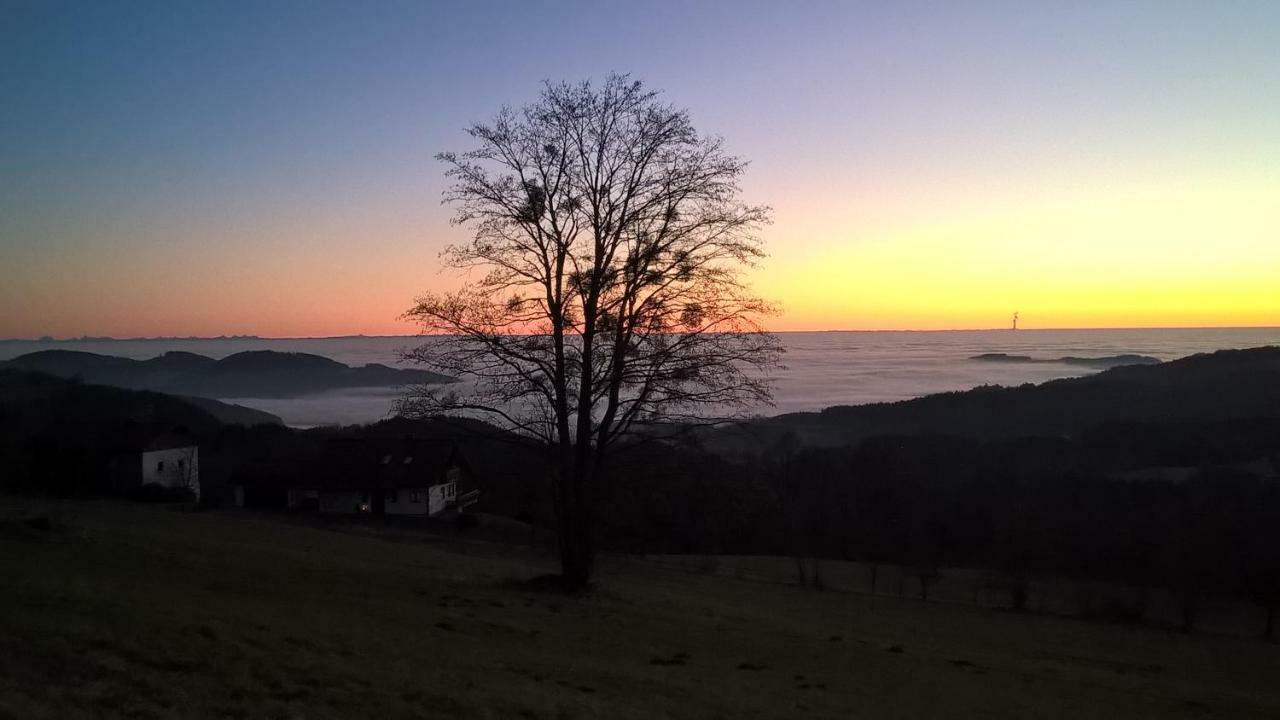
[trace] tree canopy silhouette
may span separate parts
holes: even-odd
[[[483,270],[482,277],[455,293],[423,295],[407,314],[430,338],[406,356],[438,371],[469,379],[466,390],[426,386],[413,389],[401,402],[400,412],[413,416],[470,414],[501,422],[550,450],[558,518],[563,578],[568,587],[583,586],[591,574],[595,502],[608,454],[644,426],[705,420],[772,401],[767,370],[779,360],[780,345],[759,323],[771,309],[747,289],[741,272],[764,255],[758,230],[769,221],[770,208],[741,203],[739,180],[748,164],[726,152],[721,139],[698,133],[685,110],[675,108],[626,75],[612,75],[601,84],[548,83],[537,101],[520,110],[502,109],[490,123],[474,125],[467,130],[478,146],[468,152],[439,154],[451,182],[444,199],[456,208],[454,222],[473,229],[471,241],[448,248],[442,257],[450,267]]]

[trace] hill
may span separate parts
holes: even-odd
[[[1136,422],[1220,421],[1280,416],[1280,346],[1241,350],[1225,350],[1158,364],[1117,366],[1090,376],[1016,387],[984,386],[967,391],[938,394],[901,402],[831,407],[816,413],[792,413],[747,423],[741,430],[754,440],[794,433],[802,443],[818,445],[847,445],[875,435],[944,433],[986,439],[1026,436],[1071,436],[1103,423]],[[732,444],[733,431],[715,434],[722,443]]]
[[[523,548],[483,543],[416,542],[288,525],[242,514],[186,513],[108,503],[20,503],[0,496],[0,714],[13,717],[583,718],[1027,718],[1273,718],[1280,710],[1280,691],[1273,680],[1275,647],[1262,642],[1084,622],[1079,620],[861,593],[807,591],[750,574],[738,578],[677,570],[652,562],[605,557],[595,591],[581,597],[550,593],[529,580],[550,569],[550,561]]]
[[[342,388],[385,387],[452,382],[452,378],[423,370],[394,368],[374,363],[353,367],[314,354],[277,352],[265,350],[240,352],[218,360],[189,352],[169,352],[148,360],[138,360],[69,350],[43,350],[23,355],[0,365],[7,368],[42,372],[65,378],[78,378],[87,382],[180,395],[211,397],[244,397],[287,398]]]
[[[183,426],[196,433],[212,433],[225,424],[255,425],[262,424],[282,424],[278,417],[262,411],[205,398],[185,398],[147,391],[137,391],[73,381],[42,373],[0,368],[0,418],[5,419],[5,427],[12,431],[18,426],[32,431],[49,425],[107,421],[168,426]]]
[[[265,411],[240,405],[202,397],[182,395],[174,397],[188,404],[211,414],[221,423],[225,425],[238,425],[249,427],[260,425],[283,425],[281,418]]]
[[[267,413],[203,398],[181,398],[158,393],[87,384],[39,373],[0,369],[0,484],[0,488],[62,494],[110,491],[117,460],[136,453],[155,437],[182,428],[200,438],[212,437],[230,424],[250,426],[265,424],[280,426],[280,419]]]

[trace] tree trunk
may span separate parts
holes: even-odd
[[[1189,633],[1193,631],[1198,613],[1198,599],[1189,593],[1184,595],[1182,602],[1182,620],[1181,631],[1185,633]]]
[[[561,519],[560,530],[561,581],[565,589],[571,591],[580,590],[586,586],[590,579],[593,567],[594,554],[590,535],[589,524],[581,505],[566,507]]]
[[[592,517],[590,504],[585,496],[585,480],[575,468],[561,473],[560,482],[559,525],[559,542],[561,561],[561,585],[568,591],[582,590],[589,582],[593,568],[594,550],[592,539]]]
[[[1012,609],[1019,612],[1027,610],[1027,604],[1029,588],[1029,583],[1027,579],[1017,576],[1013,576],[1010,591],[1011,595]]]
[[[793,558],[796,566],[797,576],[797,584],[804,588],[808,583],[805,567],[805,562],[803,557],[799,555],[794,555]]]
[[[591,577],[593,561],[593,552],[588,542],[577,532],[576,537],[562,544],[561,553],[561,580],[565,589],[571,591],[581,590],[587,585]],[[566,528],[566,533],[576,533],[576,528]]]

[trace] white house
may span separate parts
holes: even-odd
[[[288,492],[288,507],[297,510],[315,510],[323,513],[416,516],[434,516],[451,509],[462,509],[476,501],[479,492],[472,488],[469,470],[454,446],[445,443],[405,439],[397,441],[370,441],[344,440],[331,443],[307,472],[301,482]]]
[[[172,489],[186,489],[191,491],[198,501],[200,496],[199,465],[199,448],[193,438],[183,433],[172,433],[158,437],[146,446],[140,455],[141,469],[141,485],[150,484]]]

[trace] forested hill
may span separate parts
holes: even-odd
[[[149,391],[136,391],[72,381],[41,373],[0,368],[0,423],[10,440],[57,426],[82,427],[86,425],[131,423],[135,425],[154,426],[162,431],[181,426],[197,434],[213,433],[224,424],[255,425],[264,424],[281,425],[281,420],[270,413],[204,398],[177,397]]]
[[[1026,436],[1070,436],[1102,423],[1144,421],[1212,421],[1280,416],[1280,346],[1199,354],[1157,365],[1120,366],[1090,376],[1015,387],[985,386],[962,392],[944,393],[901,402],[832,407],[817,413],[797,413],[765,418],[746,425],[742,430],[757,441],[794,432],[801,444],[846,445],[877,435],[943,433],[983,439]]]
[[[111,492],[125,468],[137,467],[137,453],[158,436],[185,431],[204,444],[230,424],[256,425],[281,423],[279,419],[267,413],[205,399],[186,399],[158,393],[82,383],[45,374],[0,368],[0,490],[63,494]]]
[[[335,389],[359,387],[382,387],[451,382],[447,376],[416,369],[398,369],[374,363],[353,367],[313,354],[266,351],[248,351],[234,354],[218,360],[189,352],[169,352],[146,361],[68,350],[46,350],[23,355],[0,366],[42,372],[65,378],[78,378],[88,382],[181,395],[212,397],[292,397]]]

